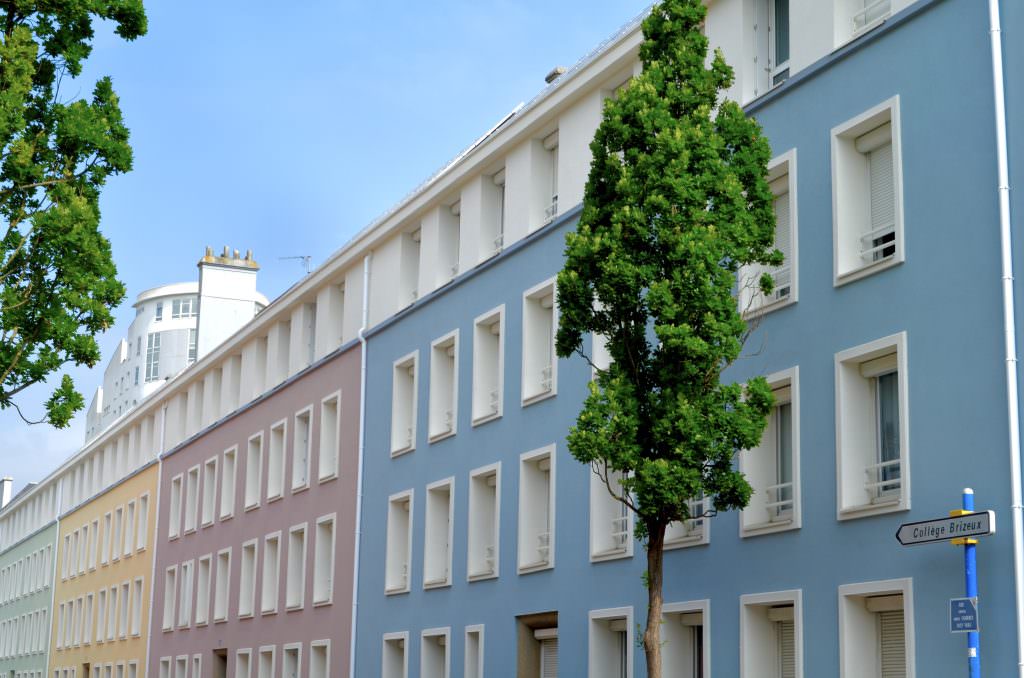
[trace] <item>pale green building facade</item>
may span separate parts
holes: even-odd
[[[44,678],[47,668],[54,574],[57,549],[58,522],[54,521],[10,547],[0,555],[0,678]]]

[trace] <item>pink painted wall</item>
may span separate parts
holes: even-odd
[[[252,648],[252,677],[256,678],[257,654],[261,646],[276,645],[274,676],[282,676],[283,644],[301,643],[301,676],[309,675],[310,641],[330,639],[330,676],[347,676],[349,656],[359,414],[360,349],[357,344],[200,435],[162,460],[151,620],[151,644],[148,676],[159,678],[160,658],[189,655],[189,678],[193,678],[193,655],[201,655],[203,677],[215,675],[215,649],[227,648],[227,677],[234,676],[236,649]],[[198,559],[212,553],[209,623],[200,627],[195,623],[196,585],[193,585],[193,611],[187,627],[178,627],[176,611],[174,631],[163,631],[165,572],[169,566],[179,565],[178,583],[181,587],[181,563]],[[333,603],[314,606],[312,602],[316,522],[319,517],[336,513]],[[200,465],[198,529],[173,539],[169,539],[171,480],[180,473],[186,479],[190,468]],[[340,391],[338,475],[333,480],[318,481],[322,399]],[[307,522],[305,596],[301,610],[285,610],[289,527]],[[308,489],[291,491],[295,414],[312,405],[311,455]],[[279,583],[277,613],[261,615],[261,589],[265,535],[280,531]],[[238,618],[242,543],[258,538],[255,611],[251,618]],[[267,501],[270,428],[286,419],[284,491],[282,498]],[[247,447],[250,436],[263,432],[260,507],[248,510],[244,509]],[[217,551],[231,547],[230,582],[227,621],[213,622]],[[224,451],[237,445],[234,516],[221,520],[220,511]],[[202,526],[203,464],[214,455],[219,459],[213,524]],[[184,513],[180,525],[184,532]]]

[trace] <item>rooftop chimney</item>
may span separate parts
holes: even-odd
[[[547,84],[551,84],[567,71],[564,66],[555,66],[545,77],[545,81]]]
[[[0,509],[4,508],[11,501],[13,482],[13,478],[9,477],[0,478]]]

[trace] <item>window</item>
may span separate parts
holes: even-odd
[[[104,631],[106,615],[106,590],[104,589],[97,592],[97,606],[96,629],[95,639],[97,643],[102,643],[104,639]],[[166,625],[168,599],[165,594],[165,602],[164,617],[165,621],[164,630],[171,628]],[[57,626],[58,631],[57,635],[58,649],[60,640],[61,617],[59,615]],[[173,593],[169,603],[173,608]],[[173,588],[173,580],[170,584]]]
[[[230,576],[231,548],[217,552],[217,556],[214,589],[214,622],[222,622],[227,619],[228,605],[230,590]]]
[[[188,678],[188,663],[189,659],[187,655],[185,656],[179,656],[175,658],[175,678]]]
[[[760,96],[789,78],[789,0],[753,0],[754,14],[753,22],[755,47],[753,51],[754,63],[750,72],[754,75],[752,97]]]
[[[500,253],[504,246],[506,189],[506,172],[504,168],[492,176],[490,182],[484,181],[484,213],[485,219],[482,225],[481,250],[481,260]]]
[[[633,662],[632,621],[633,615],[631,607],[590,611],[589,616],[589,678],[631,678],[633,674],[632,668]]]
[[[280,574],[280,532],[265,536],[262,575],[261,600],[261,614],[271,614],[277,612]]]
[[[209,618],[212,556],[212,554],[207,554],[198,560],[196,592],[196,603],[195,622],[197,626],[208,624]]]
[[[409,576],[411,544],[412,507],[413,491],[409,490],[389,497],[386,534],[385,587],[387,593],[407,592],[409,588]]]
[[[906,333],[900,333],[840,352],[835,357],[836,381],[836,446],[838,477],[838,517],[842,519],[909,508],[910,494],[908,428],[906,422],[907,402]]]
[[[681,603],[666,603],[663,609],[663,621],[661,625],[662,654],[664,675],[682,678],[707,678],[711,676],[709,636],[704,633],[705,623],[709,616],[709,600]]]
[[[141,634],[143,590],[144,582],[143,577],[137,577],[134,582],[132,598],[132,606],[131,635],[137,637]]]
[[[450,585],[452,521],[453,505],[452,498],[454,479],[451,478],[428,486],[426,492],[423,584],[425,588]]]
[[[740,643],[740,675],[744,678],[767,676],[774,678],[803,678],[801,592],[797,590],[773,593],[745,595],[741,596]]]
[[[457,415],[458,371],[458,330],[435,341],[431,346],[429,398],[429,435],[432,442],[456,433]]]
[[[520,573],[554,567],[554,482],[553,446],[523,454],[520,458],[518,541],[518,564]]]
[[[408,678],[408,658],[406,652],[408,637],[407,632],[383,634],[383,650],[381,678]],[[467,673],[466,678],[471,674]]]
[[[183,476],[179,474],[171,479],[169,507],[169,515],[168,538],[171,539],[177,538],[180,534],[181,527],[182,495]],[[103,550],[106,551],[106,545]]]
[[[263,434],[259,433],[249,438],[246,458],[245,481],[245,509],[250,510],[258,507],[261,502]]]
[[[333,586],[335,543],[335,515],[331,514],[317,519],[316,526],[314,550],[313,597],[313,605],[332,603],[333,598]]]
[[[302,648],[301,644],[283,645],[282,678],[301,678],[301,652]]]
[[[542,189],[543,223],[552,222],[558,213],[558,178],[559,156],[559,133],[555,131],[544,138],[541,142],[543,150],[541,166],[538,173],[538,180]]]
[[[156,302],[155,308],[154,321],[162,321],[163,317],[163,302]]]
[[[223,453],[223,465],[221,481],[220,506],[220,518],[223,519],[229,518],[233,515],[235,502],[236,470],[236,460],[237,448],[234,447],[227,450]]]
[[[835,45],[838,46],[881,24],[892,13],[892,0],[836,0],[835,5],[835,20],[834,29]]]
[[[238,617],[248,617],[253,615],[255,606],[256,586],[256,571],[258,543],[257,539],[242,544],[241,563],[239,583]]]
[[[419,284],[419,267],[421,248],[421,231],[419,227],[398,236],[399,242],[400,260],[398,274],[398,294],[397,307],[402,308],[416,301],[420,295]]]
[[[216,491],[218,458],[215,456],[207,459],[203,466],[202,499],[201,524],[205,526],[211,525],[214,521],[215,509]]]
[[[176,583],[177,575],[177,565],[166,568],[165,572],[164,593],[164,600],[162,630],[169,631],[173,629],[174,623],[175,606],[177,595],[177,587]],[[100,605],[101,612],[100,619],[102,619],[103,601],[102,591],[101,590]]]
[[[268,502],[282,497],[285,479],[285,450],[287,430],[287,423],[285,419],[271,426],[269,440],[267,482],[267,498]]]
[[[831,130],[832,151],[834,258],[834,285],[844,284],[901,262],[904,258],[899,108],[898,95]]]
[[[257,678],[275,678],[274,674],[276,649],[275,646],[264,646],[259,649],[258,665]]]
[[[123,555],[126,557],[132,554],[133,550],[133,545],[136,539],[137,528],[136,521],[136,504],[135,500],[131,500],[126,505],[123,546]],[[86,555],[83,549],[83,559]]]
[[[183,563],[181,567],[180,601],[178,607],[178,616],[177,623],[179,627],[184,627],[189,626],[191,622],[192,604],[192,598],[194,582],[194,561],[190,560]]]
[[[749,316],[758,311],[773,310],[797,300],[797,259],[798,255],[796,181],[796,150],[792,149],[769,163],[768,182],[773,195],[773,206],[776,222],[774,245],[783,255],[784,261],[778,268],[753,264],[741,268],[739,275],[739,295],[741,312]],[[760,278],[766,273],[774,280],[773,291],[766,297],[760,292]],[[778,0],[767,0],[774,3]]]
[[[477,625],[475,626],[467,626],[465,634],[465,652],[463,678],[483,678],[484,674],[484,625]]]
[[[686,520],[671,523],[667,526],[664,543],[666,549],[673,548],[707,544],[710,539],[710,523],[702,514],[710,507],[704,497],[698,497],[687,501],[690,518]]]
[[[194,654],[192,660],[192,678],[202,678],[202,656],[199,654]]]
[[[504,305],[474,319],[473,371],[473,425],[482,423],[501,416],[503,403],[504,349]]]
[[[240,649],[236,651],[236,661],[234,674],[235,678],[251,678],[251,649]]]
[[[590,477],[590,556],[593,561],[633,556],[633,523],[629,508],[614,496],[623,496],[622,473],[604,468],[600,474],[592,470]]]
[[[307,488],[309,484],[310,452],[311,448],[311,428],[312,406],[295,415],[292,467],[292,491]]]
[[[306,558],[306,535],[307,523],[291,527],[289,531],[289,536],[287,560],[286,609],[297,609],[303,607],[305,592]]]
[[[868,675],[883,678],[895,678],[915,675],[912,583],[910,579],[889,580],[839,586],[840,678],[851,678]]]
[[[498,576],[499,569],[500,487],[500,463],[474,470],[470,476],[467,551],[467,572],[470,580],[494,577]]]
[[[187,358],[187,364],[192,364],[196,362],[197,358],[197,328],[192,328],[188,331]]]
[[[121,554],[123,533],[122,535],[123,523],[123,516],[124,510],[123,506],[117,506],[114,512],[113,531],[111,541],[111,561],[115,561],[119,559]]]
[[[185,507],[184,530],[186,534],[196,531],[198,518],[199,480],[199,475],[200,471],[199,466],[194,466],[188,470],[185,482]]]
[[[414,352],[398,360],[393,365],[392,418],[391,433],[391,452],[393,456],[414,449],[417,400],[417,362],[418,352]]]
[[[133,385],[138,387],[140,379],[140,367],[135,365],[134,370],[134,376]]]
[[[775,400],[759,447],[739,452],[739,466],[754,489],[748,507],[741,511],[741,535],[746,536],[800,527],[799,482],[799,420],[798,369],[794,368],[767,376]]]
[[[109,589],[108,598],[108,613],[106,637],[106,641],[113,641],[117,634],[118,608],[118,587],[115,585]]]
[[[330,678],[330,640],[319,640],[311,642],[310,647],[310,665],[309,678]]]
[[[87,645],[91,644],[93,636],[94,598],[94,594],[90,593],[85,596],[84,620],[82,631],[82,642]],[[43,635],[43,620],[38,612],[34,613],[36,629],[34,638],[31,643],[30,649],[34,652],[39,651],[39,642],[38,637]]]
[[[524,405],[554,394],[557,390],[557,366],[554,349],[557,311],[555,297],[554,281],[552,280],[533,288],[524,294],[523,315],[522,399]]]
[[[136,338],[136,357],[141,356],[141,343],[142,339],[140,335],[139,337]],[[136,382],[137,384],[137,379]]]
[[[319,443],[319,462],[318,477],[321,482],[337,477],[339,469],[340,402],[341,394],[336,393],[322,400],[321,407],[320,436]]]
[[[145,380],[148,384],[148,382],[156,381],[159,377],[160,339],[161,335],[158,333],[148,333],[147,338],[146,371]]]
[[[441,629],[427,629],[422,632],[421,643],[421,661],[420,674],[421,678],[449,678],[449,664],[450,660],[448,650],[450,644],[449,639],[450,632],[448,628]]]
[[[179,298],[172,300],[172,312],[171,319],[186,318],[193,318],[197,316],[197,298],[190,296],[189,297]]]

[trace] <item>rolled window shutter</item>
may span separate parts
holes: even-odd
[[[777,196],[774,201],[774,209],[776,218],[775,247],[784,255],[784,262],[776,274],[776,289],[789,288],[790,283],[792,266],[791,255],[792,250],[791,239],[791,222],[789,193],[785,192]]]
[[[881,678],[906,678],[906,668],[903,609],[878,613],[880,649]]]
[[[869,228],[873,231],[893,227],[895,220],[895,192],[893,172],[893,156],[891,141],[868,153],[871,199],[870,200],[871,223]]]
[[[540,678],[557,678],[558,674],[558,642],[557,637],[540,641],[541,649],[541,663]]]
[[[795,661],[795,634],[794,621],[789,621],[781,621],[776,623],[778,643],[779,673],[780,678],[796,678]]]

